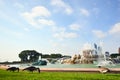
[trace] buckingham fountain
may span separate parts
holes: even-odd
[[[112,68],[119,68],[120,64],[118,63],[116,64],[115,60],[110,58],[110,57],[107,52],[107,56],[105,52],[103,55],[102,48],[101,46],[97,46],[95,43],[93,48],[83,49],[84,50],[80,53],[82,54],[76,54],[71,57],[64,57],[56,60],[52,59],[55,61],[51,62],[47,61],[47,65],[34,65],[39,67],[42,68],[98,68],[98,66],[106,66]],[[19,65],[19,67],[31,66],[32,65],[24,64],[23,65]],[[119,60],[120,62],[120,57]]]
[[[96,66],[115,66],[115,64],[111,61],[113,60],[110,60],[108,56],[106,56],[105,52],[103,55],[102,51],[102,47],[100,46],[96,46],[98,45],[94,44],[94,48],[92,49],[93,48],[89,49],[86,49],[82,51],[82,55],[78,54],[78,55],[75,54],[72,58],[64,59],[64,58],[60,60],[61,64],[96,64]]]

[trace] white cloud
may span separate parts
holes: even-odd
[[[40,28],[44,27],[39,25],[48,25],[48,26],[56,24],[51,20],[47,20],[50,15],[51,17],[51,15],[50,11],[46,8],[42,6],[37,6],[33,8],[32,8],[31,12],[26,12],[22,13],[22,15],[28,22],[30,24],[35,27],[40,29]],[[47,18],[47,19],[46,20],[46,18]]]
[[[29,21],[27,22],[33,26],[37,26],[37,24],[34,18],[35,17],[31,17],[33,16],[29,13],[27,12],[23,13],[22,16],[27,20],[25,21]]]
[[[63,11],[63,9],[66,14],[71,14],[73,11],[73,9],[67,4],[63,1],[61,0],[51,0],[51,5],[55,6],[56,8],[57,6],[56,10],[57,10]]]
[[[38,22],[43,25],[53,26],[52,25],[54,26],[55,25],[54,21],[50,20],[43,19],[39,19]]]
[[[31,16],[36,17],[38,16],[43,17],[47,17],[51,15],[51,14],[48,9],[42,6],[37,6],[33,8],[31,14]]]
[[[109,31],[110,34],[120,33],[120,23],[116,23]]]
[[[90,14],[88,10],[83,8],[81,8],[80,11],[81,14],[85,16],[89,16]]]
[[[112,34],[118,34],[119,36],[120,32],[120,23],[116,23],[113,27],[112,25],[112,28],[105,33],[103,31],[99,30],[94,30],[91,32],[95,33],[93,34],[99,38],[103,38],[107,36],[108,34],[106,33],[109,33],[109,35]]]
[[[62,27],[62,28],[57,27],[55,28],[54,29],[55,32],[53,36],[56,38],[61,39],[59,40],[63,40],[67,38],[74,38],[78,37],[78,34],[76,33],[71,32],[67,32],[65,28]]]
[[[82,27],[78,24],[72,24],[69,26],[71,30],[73,30],[77,31]]]
[[[62,32],[54,34],[54,37],[59,39],[62,40],[68,38],[76,38],[78,35],[76,33],[70,32]]]
[[[51,14],[48,9],[42,6],[37,6],[33,8],[32,8],[31,12],[25,12],[22,14],[24,17],[28,17],[28,16],[32,18],[39,17],[49,17]]]
[[[99,38],[104,38],[107,34],[100,30],[94,30],[92,31],[95,36]]]
[[[57,48],[60,47],[58,48],[62,47],[66,47],[67,45],[63,43],[57,42],[53,40],[48,41],[50,42],[51,46],[55,48],[55,47]]]
[[[92,49],[92,45],[88,43],[84,43],[86,44],[83,44],[83,50],[88,49]]]

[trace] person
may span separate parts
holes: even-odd
[[[111,71],[109,70],[111,69],[105,68],[107,67],[98,66],[99,70],[99,72],[104,74]]]

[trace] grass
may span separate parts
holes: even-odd
[[[92,73],[78,72],[41,72],[40,74],[37,72],[32,73],[25,71],[24,73],[23,71],[17,72],[11,72],[4,70],[0,70],[0,80],[120,80],[120,74],[107,73],[107,74],[96,73]]]

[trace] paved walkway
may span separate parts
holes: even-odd
[[[97,68],[41,68],[41,71],[45,71],[56,72],[99,72],[99,69]],[[109,68],[112,73],[120,73],[120,68]]]
[[[41,71],[48,72],[99,72],[99,68],[41,68],[40,67]],[[120,68],[109,68],[111,73],[120,73]],[[2,65],[1,64],[0,69],[7,69],[8,67],[9,66]]]

